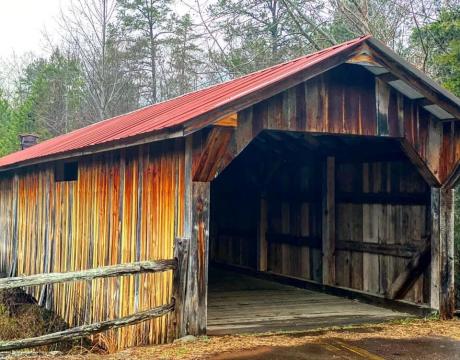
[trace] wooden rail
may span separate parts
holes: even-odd
[[[99,268],[63,273],[49,273],[0,279],[0,290],[40,285],[86,280],[92,280],[98,278],[104,278],[131,275],[142,273],[148,273],[159,272],[176,269],[178,260],[172,259],[170,260],[145,261],[101,267]]]
[[[170,303],[147,310],[135,313],[121,318],[84,325],[61,331],[32,338],[14,340],[10,341],[0,341],[0,352],[53,344],[63,341],[79,338],[108,330],[135,324],[172,313],[170,324],[169,340],[184,335],[182,316],[182,310],[185,294],[184,295],[185,283],[184,276],[187,265],[187,259],[189,239],[175,239],[174,259],[151,261],[143,261],[102,267],[98,268],[65,273],[51,273],[0,279],[0,290],[16,288],[51,284],[64,282],[92,280],[98,278],[103,278],[148,273],[162,272],[174,269],[172,298]]]

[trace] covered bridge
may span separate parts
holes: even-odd
[[[208,297],[208,277],[218,274],[216,283],[227,281],[231,269],[242,269],[248,273],[294,282],[299,285],[375,299],[393,299],[440,311],[441,317],[450,318],[454,311],[453,188],[460,174],[460,101],[372,37],[366,36],[242,77],[104,121],[43,142],[0,159],[0,271],[10,276],[69,271],[142,260],[172,258],[175,238],[189,239],[184,302],[178,305],[182,320],[180,334],[201,334],[207,331],[208,301],[220,314],[228,310],[218,305],[232,300],[232,292]],[[171,299],[172,274],[163,273],[30,288],[31,292],[73,325],[115,318],[165,303]],[[168,318],[164,317],[113,332],[119,347],[144,343],[163,342],[167,339]]]

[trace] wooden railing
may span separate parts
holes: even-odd
[[[65,273],[48,273],[0,279],[0,290],[52,284],[66,282],[92,280],[98,278],[105,278],[138,274],[164,272],[174,270],[171,302],[148,310],[135,313],[121,318],[80,326],[65,330],[32,338],[14,340],[10,341],[0,341],[0,352],[53,344],[59,342],[83,337],[109,330],[135,324],[172,313],[169,325],[168,334],[169,339],[181,336],[183,332],[180,328],[182,316],[180,314],[185,294],[185,284],[184,277],[187,264],[188,239],[175,239],[174,259],[135,262]]]

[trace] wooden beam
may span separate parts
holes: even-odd
[[[442,185],[443,188],[451,189],[455,187],[456,187],[460,178],[460,161],[457,161],[453,167],[453,169],[444,181]]]
[[[454,316],[455,306],[454,267],[454,189],[440,189],[440,254],[439,258],[440,266],[440,292],[439,309],[441,319],[450,319]]]
[[[138,262],[123,264],[106,266],[98,268],[91,269],[72,272],[60,273],[47,273],[9,278],[0,279],[0,290],[49,284],[87,280],[92,280],[98,278],[105,278],[130,275],[144,273],[148,273],[161,272],[169,270],[173,270],[177,267],[177,263],[174,259],[172,260],[142,261]]]
[[[186,291],[187,283],[186,279],[188,267],[189,253],[190,239],[184,238],[176,238],[174,245],[174,258],[177,263],[177,267],[173,274],[172,292],[172,296],[175,306],[174,310],[169,319],[168,334],[168,341],[171,342],[186,335],[186,325],[184,319],[184,306],[186,298]]]
[[[209,219],[210,187],[210,182],[192,182],[191,217],[191,239],[188,265],[187,284],[187,292],[184,317],[186,322],[187,329],[187,333],[193,335],[202,335],[206,334],[207,317],[207,290],[208,268]]]
[[[368,193],[346,192],[341,192],[336,195],[336,202],[339,203],[370,204],[381,204],[404,205],[426,205],[429,201],[429,194],[424,192],[416,193],[386,193],[382,192],[376,193]]]
[[[345,240],[337,240],[336,245],[336,250],[352,251],[359,252],[390,256],[400,257],[407,258],[411,258],[420,251],[420,246],[415,245],[411,244],[400,244],[392,242],[387,244],[379,243]]]
[[[257,271],[267,271],[268,261],[268,256],[267,231],[268,227],[267,216],[267,212],[268,210],[267,205],[267,201],[264,195],[265,194],[261,194],[259,208],[259,225],[258,229],[257,242]]]
[[[282,164],[281,160],[277,158],[268,163],[267,166],[260,167],[259,175],[260,181],[259,185],[261,190],[260,193],[259,216],[258,222],[257,247],[257,269],[260,271],[267,271],[268,267],[268,245],[267,240],[268,218],[268,209],[267,192],[266,190],[270,183],[273,177],[278,171]]]
[[[323,275],[323,284],[332,285],[335,283],[335,157],[327,157],[324,164],[322,194],[322,229]]]
[[[213,127],[208,135],[204,146],[193,163],[192,172],[192,177],[194,181],[208,182],[215,178],[232,160],[235,152],[231,145],[235,141],[234,136],[235,130],[231,127],[216,126],[218,127]]]
[[[237,113],[233,113],[220,119],[214,123],[214,125],[219,126],[237,127],[238,122],[237,121]]]
[[[401,150],[403,151],[416,168],[419,173],[427,183],[429,185],[433,187],[438,187],[441,185],[439,180],[435,174],[431,170],[428,166],[426,162],[422,159],[411,144],[405,139],[400,139]]]
[[[0,352],[8,351],[53,344],[84,337],[105,331],[110,329],[114,329],[130,325],[134,325],[144,321],[160,317],[170,313],[174,308],[174,303],[160,306],[155,308],[130,315],[114,320],[110,320],[88,325],[85,325],[57,332],[36,337],[18,340],[6,341],[0,341]]]
[[[312,236],[297,236],[288,234],[276,233],[270,233],[270,232],[266,234],[267,242],[272,243],[288,244],[296,246],[307,246],[313,248],[321,248],[322,241],[321,238]]]
[[[368,52],[366,51],[362,51],[351,57],[346,61],[346,63],[367,66],[382,67],[380,63]]]
[[[440,292],[440,275],[441,271],[440,266],[440,188],[431,188],[430,218],[430,225],[431,259],[430,294],[430,306],[432,309],[439,310]]]
[[[417,253],[411,260],[407,265],[404,271],[400,273],[387,292],[386,296],[390,299],[399,299],[403,298],[407,294],[419,277],[425,270],[429,266],[431,257],[431,245],[428,241],[422,250]]]

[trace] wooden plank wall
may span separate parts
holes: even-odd
[[[268,260],[268,271],[290,276],[294,276],[317,281],[322,281],[322,258],[320,245],[321,233],[321,199],[319,195],[321,191],[321,177],[317,176],[322,172],[318,162],[298,167],[286,165],[280,169],[277,175],[273,180],[267,190],[267,200],[268,212],[267,216]]]
[[[455,165],[459,163],[460,159],[460,121],[447,121],[442,124],[443,131],[442,131],[441,154],[443,161],[439,169],[441,178],[445,179],[448,177]]]
[[[168,259],[173,257],[173,240],[175,236],[182,236],[183,227],[184,171],[184,146],[182,140],[157,143],[86,158],[80,160],[78,181],[54,182],[54,166],[42,166],[28,169],[18,174],[18,275],[26,275],[47,272],[69,271],[143,260]],[[43,294],[44,289],[35,288],[29,290],[37,299],[45,298],[48,304],[72,326],[125,316],[134,312],[144,310],[171,302],[171,272],[163,274],[144,274],[136,276],[55,285]],[[155,320],[105,333],[103,337],[107,341],[114,342],[118,348],[148,343],[161,343],[166,341],[167,318],[163,317]],[[2,223],[15,218],[10,215],[12,198],[11,178],[2,178],[0,197],[0,214]],[[11,266],[9,237],[5,235],[2,228],[1,266],[2,270]]]
[[[430,192],[427,185],[408,161],[382,161],[367,163],[338,163],[336,177],[336,242],[353,241],[395,246],[406,245],[421,248],[429,236],[429,224],[428,217]],[[411,258],[346,250],[336,250],[336,284],[342,286],[379,294],[385,294],[400,272],[402,272]],[[419,303],[429,303],[429,273],[428,269],[406,296],[406,300]]]
[[[8,275],[10,274],[12,265],[14,261],[15,237],[17,222],[15,220],[15,216],[17,205],[17,199],[14,195],[17,185],[17,179],[11,174],[4,177],[0,177],[0,274]]]
[[[261,195],[267,200],[267,236],[268,244],[267,271],[283,275],[322,282],[321,219],[322,168],[325,159],[318,155],[303,163],[287,162],[280,166],[263,192],[255,186],[267,173],[259,173],[255,158],[263,165],[271,157],[265,158],[256,153],[251,145],[216,181],[213,187],[211,223],[211,258],[218,262],[257,269],[256,258],[257,232],[259,217],[255,216]],[[335,281],[330,284],[384,295],[418,249],[422,248],[429,236],[429,212],[430,189],[413,165],[407,160],[375,161],[367,162],[357,159],[348,160],[342,156],[336,162],[335,223]],[[418,303],[429,303],[429,268],[406,296],[406,300]],[[249,161],[251,151],[254,162]],[[370,250],[365,251],[361,245]],[[252,176],[253,182],[248,181]]]
[[[321,133],[376,136],[387,136],[405,139],[440,182],[444,180],[452,170],[456,159],[460,159],[460,141],[455,141],[460,135],[460,126],[443,124],[421,106],[417,100],[412,100],[399,93],[381,80],[377,80],[373,74],[358,65],[344,64],[242,111],[238,115],[237,137],[256,136],[262,129],[301,131]]]
[[[210,258],[216,262],[234,265],[256,269],[256,244],[258,205],[259,191],[255,185],[253,180],[256,175],[253,171],[255,165],[251,160],[248,153],[242,153],[219,178],[212,183],[211,192],[211,210]]]

